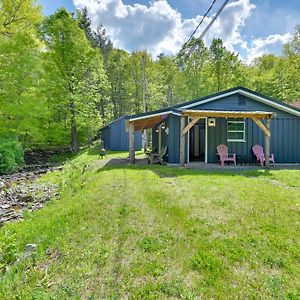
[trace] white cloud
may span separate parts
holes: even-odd
[[[255,8],[255,4],[251,4],[250,0],[238,0],[240,1],[235,1],[228,4],[218,18],[209,31],[206,40],[211,41],[214,37],[218,37],[222,39],[227,49],[234,51],[234,45],[242,43],[241,30],[245,24],[246,19],[249,18],[252,12]]]
[[[258,38],[253,40],[250,48],[246,42],[245,41],[242,45],[242,49],[243,47],[247,52],[247,63],[251,63],[255,58],[261,56],[261,55],[269,53],[269,48],[273,46],[273,47],[277,45],[281,46],[281,45],[286,43],[289,42],[292,37],[291,33],[281,34],[276,34],[270,35],[265,38]]]
[[[167,0],[151,1],[148,6],[139,4],[129,5],[124,4],[123,0],[73,0],[75,7],[80,9],[87,7],[93,25],[96,26],[102,23],[106,29],[109,36],[115,45],[128,51],[146,49],[155,56],[162,52],[166,54],[172,54],[176,53],[187,39],[202,18],[199,14],[194,18],[188,19],[184,19],[178,11],[171,7]],[[224,10],[210,29],[204,39],[208,46],[214,37],[221,38],[228,50],[234,51],[237,45],[244,49],[249,56],[246,59],[247,61],[263,51],[271,40],[266,41],[262,39],[258,39],[253,42],[253,49],[249,47],[241,35],[241,31],[245,24],[246,19],[250,16],[255,7],[249,0],[235,0],[227,5]],[[196,35],[199,35],[212,18],[206,18]],[[264,46],[260,45],[260,41],[265,42]],[[281,38],[277,38],[278,43]]]

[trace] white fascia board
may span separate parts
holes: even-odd
[[[185,108],[183,109],[194,107],[198,105],[200,105],[226,97],[234,94],[239,93],[250,98],[278,109],[289,113],[294,115],[298,117],[300,117],[300,112],[291,108],[285,106],[260,96],[252,94],[252,93],[244,91],[245,90],[235,90],[237,91],[232,91],[224,94],[209,98],[204,100],[200,100],[194,103],[180,107],[181,108]]]
[[[193,107],[198,105],[207,103],[212,101],[217,100],[221,98],[223,98],[227,96],[233,95],[234,94],[238,92],[236,91],[231,91],[233,92],[229,92],[225,94],[219,95],[212,97],[209,98],[204,100],[200,100],[194,103],[189,104],[181,107],[179,108],[184,108],[184,109]]]
[[[132,121],[140,120],[149,118],[162,115],[169,114],[172,112],[170,111],[164,111],[166,112],[162,112],[154,114],[150,114],[138,117],[133,118],[129,118],[127,119],[129,122]]]
[[[300,112],[291,108],[288,107],[280,104],[271,100],[253,94],[242,90],[239,90],[239,93],[243,94],[243,95],[258,101],[273,107],[278,109],[289,113],[294,115],[298,117],[300,117]]]

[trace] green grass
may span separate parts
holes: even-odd
[[[97,151],[91,150],[78,155],[66,164],[63,171],[47,174],[40,180],[59,183],[62,196],[48,203],[44,209],[26,216],[25,221],[5,225],[0,231],[5,256],[10,262],[15,260],[16,255],[20,255],[27,243],[36,243],[39,248],[33,257],[10,264],[2,274],[0,284],[0,299],[296,299],[300,299],[300,246],[299,242],[300,222],[300,171],[285,170],[275,171],[253,171],[239,173],[202,171],[156,166],[136,166],[116,165],[103,167],[104,161],[98,159]],[[127,153],[109,153],[109,157],[126,157]]]

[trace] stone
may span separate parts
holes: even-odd
[[[25,248],[25,252],[29,253],[36,252],[37,248],[37,244],[27,244]]]

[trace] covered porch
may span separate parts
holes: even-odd
[[[126,125],[127,129],[129,132],[129,159],[131,164],[135,164],[135,152],[134,148],[135,140],[135,132],[138,131],[143,131],[145,130],[154,128],[165,121],[168,116],[173,112],[170,111],[162,111],[164,112],[160,112],[149,114],[145,113],[144,115],[136,117],[133,117],[128,120]],[[161,143],[161,127],[159,127],[159,143]],[[160,149],[161,145],[159,144],[158,148]]]
[[[132,117],[127,120],[127,128],[129,132],[129,154],[130,162],[135,164],[134,137],[135,131],[140,131],[151,128],[157,128],[158,140],[158,149],[161,145],[161,126],[159,126],[167,120],[170,115],[174,115],[177,125],[172,128],[168,128],[172,132],[172,136],[168,138],[174,140],[168,146],[171,152],[175,146],[177,153],[177,163],[180,163],[180,166],[184,166],[191,161],[189,160],[190,142],[192,129],[196,132],[200,132],[193,129],[201,124],[201,131],[205,130],[205,157],[202,161],[206,163],[210,160],[207,159],[208,154],[211,156],[216,154],[216,150],[211,146],[208,150],[208,139],[207,132],[212,128],[209,126],[214,126],[212,120],[224,120],[223,122],[228,123],[226,121],[235,122],[231,120],[251,120],[255,128],[256,124],[260,128],[255,130],[262,132],[264,141],[265,161],[265,166],[269,168],[270,158],[270,140],[271,138],[270,123],[271,118],[275,115],[273,112],[261,111],[230,111],[208,110],[195,110],[181,109],[183,110],[156,112],[141,115],[137,117]],[[226,133],[219,132],[218,134],[226,135]],[[219,127],[216,127],[215,131],[219,131]],[[262,136],[259,142],[262,143]]]
[[[205,162],[207,162],[208,143],[207,130],[209,126],[215,126],[215,119],[218,118],[233,120],[240,120],[251,119],[262,131],[264,135],[265,145],[264,144],[265,152],[265,163],[266,167],[269,167],[270,159],[270,141],[271,137],[270,124],[270,120],[274,114],[273,112],[257,111],[229,111],[207,110],[182,110],[180,117],[180,165],[183,166],[185,165],[186,144],[186,140],[190,139],[189,135],[190,131],[201,119],[205,119]],[[188,141],[188,147],[190,145]],[[188,134],[188,139],[186,137]]]

